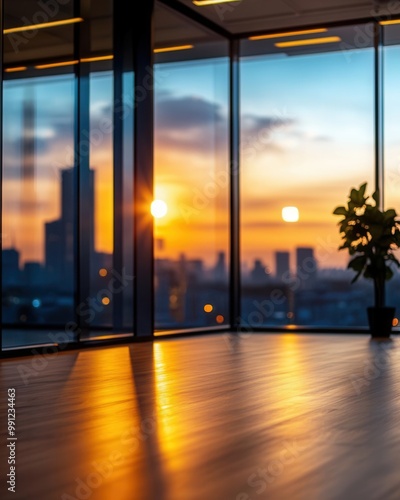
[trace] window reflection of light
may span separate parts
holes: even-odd
[[[180,438],[185,429],[184,422],[179,417],[179,410],[183,402],[181,393],[179,389],[180,385],[179,375],[174,370],[175,363],[174,356],[171,357],[172,352],[168,350],[168,359],[166,356],[166,346],[159,342],[154,344],[153,354],[154,358],[155,387],[157,414],[158,429],[159,433],[159,443],[166,461],[171,468],[177,470],[181,469],[183,465],[183,458],[179,451],[182,444]]]
[[[142,427],[143,423],[140,418],[140,411],[135,386],[133,382],[132,365],[129,347],[116,347],[105,349],[99,349],[95,351],[80,351],[69,376],[66,380],[60,395],[63,401],[75,400],[78,396],[76,391],[81,385],[84,392],[79,396],[81,401],[79,413],[79,418],[71,418],[69,424],[68,431],[72,433],[81,426],[81,422],[85,422],[84,442],[79,445],[80,460],[88,464],[107,464],[114,467],[114,474],[118,471],[117,463],[129,463],[136,454],[140,452]],[[127,498],[125,494],[125,485],[117,481],[113,486],[113,495],[117,498]],[[132,480],[139,489],[144,486],[140,472],[133,472]],[[104,481],[102,488],[106,487],[107,481],[107,476],[102,476]],[[85,373],[84,388],[82,384],[82,373]],[[94,467],[93,471],[99,470]]]

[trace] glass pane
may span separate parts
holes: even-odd
[[[157,6],[155,20],[156,29],[155,104],[155,198],[158,202],[155,215],[155,322],[157,330],[218,326],[228,323],[229,209],[228,100],[228,71],[227,42],[212,38],[198,27],[171,14],[168,10]],[[180,33],[179,41],[168,39],[169,27]]]
[[[400,215],[400,123],[398,118],[400,110],[400,98],[398,90],[400,81],[400,25],[384,26],[384,41],[385,45],[383,58],[384,66],[384,86],[383,90],[384,100],[384,209],[394,208]],[[395,327],[399,324],[400,312],[400,271],[395,265],[393,268],[394,274],[393,278],[387,282],[386,293],[387,291],[386,305],[396,307],[396,318],[394,322]],[[395,255],[400,261],[400,251],[396,251]]]
[[[113,150],[112,25],[112,2],[108,0],[91,6],[91,13],[83,21],[74,17],[75,3],[5,2],[4,24],[7,31],[4,37],[5,82],[4,86],[3,135],[4,150],[3,225],[6,236],[3,240],[3,321],[11,327],[25,326],[25,332],[16,328],[5,333],[4,346],[57,342],[47,337],[46,328],[59,325],[73,339],[72,329],[77,315],[74,303],[77,281],[76,257],[77,245],[76,239],[77,173],[75,167],[75,111],[77,84],[75,71],[81,63],[82,72],[90,74],[89,100],[80,99],[81,106],[86,106],[90,119],[90,126],[80,150],[85,147],[90,156],[91,181],[89,191],[83,194],[90,202],[90,212],[86,214],[92,228],[89,236],[91,281],[88,304],[92,304],[95,315],[90,321],[91,328],[110,327],[112,323],[112,300],[108,297],[113,269]],[[66,21],[63,25],[42,27],[36,25],[55,21]],[[80,48],[74,46],[78,26],[81,32]],[[18,31],[19,26],[30,26],[25,31]],[[28,331],[30,326],[37,327],[33,332]]]
[[[38,30],[35,25],[53,21],[67,20],[73,18],[73,4],[55,5],[44,4],[39,8],[36,2],[14,2],[6,0],[4,4],[4,27],[7,31],[4,36],[3,139],[3,240],[2,244],[3,266],[2,272],[3,288],[3,344],[5,348],[24,345],[66,343],[75,337],[69,323],[74,320],[74,248],[75,240],[73,222],[75,215],[75,175],[73,154],[75,93],[73,70],[73,47],[74,23]],[[49,325],[60,325],[63,330],[48,330]],[[18,29],[24,26],[32,26],[22,31]]]
[[[73,184],[74,172],[71,156],[73,149],[73,129],[74,77],[65,75],[41,78],[23,79],[4,82],[3,147],[3,232],[3,323],[24,325],[35,324],[63,324],[73,319],[74,269],[74,236],[73,232],[74,196]],[[64,103],[61,109],[58,104],[61,98]],[[32,342],[36,341],[32,332]]]
[[[133,154],[134,152],[132,139],[134,135],[133,121],[134,83],[135,80],[133,72],[125,72],[123,76],[123,104],[121,108],[121,119],[123,124],[122,131],[123,143],[122,176],[122,268],[128,276],[133,276],[133,232],[134,228],[133,217],[133,183],[134,161]],[[121,326],[124,331],[132,332],[133,318],[133,281],[128,285],[123,288],[121,297],[122,301],[122,317],[115,319],[121,322]]]
[[[362,326],[368,324],[365,307],[372,302],[371,283],[361,280],[350,285],[353,274],[347,267],[348,255],[337,250],[341,243],[337,225],[339,219],[331,213],[337,206],[346,203],[349,190],[367,181],[371,188],[374,176],[374,72],[374,56],[372,48],[356,49],[353,43],[354,27],[330,29],[323,36],[332,41],[312,44],[321,34],[289,36],[267,40],[243,42],[241,66],[241,217],[242,295],[242,324],[253,326],[272,325]]]
[[[114,287],[112,285],[114,277],[113,270],[113,155],[112,147],[113,115],[112,117],[113,87],[112,83],[113,73],[109,72],[98,72],[90,74],[90,165],[93,177],[94,196],[93,201],[93,213],[91,217],[94,224],[94,234],[91,261],[91,284],[90,295],[96,298],[97,306],[94,312],[92,326],[112,326],[113,291]]]

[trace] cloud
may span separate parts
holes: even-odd
[[[242,222],[242,229],[253,229],[284,228],[287,230],[290,228],[299,230],[309,228],[320,228],[322,229],[331,227],[329,222],[313,221],[301,221],[294,223],[289,223],[282,220],[264,220],[266,221],[252,220],[249,219]]]
[[[71,166],[74,147],[74,116],[73,111],[61,111],[56,107],[47,106],[40,112],[35,125],[35,176],[44,178],[54,175],[54,167],[56,164],[59,168]],[[90,125],[90,130],[86,135],[83,130],[84,141],[93,141],[97,148],[105,147],[109,150],[113,132],[112,123],[112,108],[108,102],[102,102],[91,108]],[[4,170],[6,179],[18,179],[21,175],[21,158],[23,151],[23,131],[21,127],[16,132],[5,135],[4,144]]]
[[[332,142],[332,138],[326,135],[320,135],[313,137],[313,139],[316,142]]]
[[[20,197],[19,199],[10,199],[4,200],[4,207],[7,214],[13,213],[20,214],[24,214],[28,212],[34,213],[43,212],[48,212],[53,207],[53,203],[49,200],[43,199],[39,199],[39,193],[32,193],[32,189],[28,194],[31,196],[35,196],[35,199],[30,200],[25,198]]]
[[[260,116],[252,114],[246,114],[241,117],[241,147],[242,159],[244,162],[249,161],[254,161],[256,156],[263,152],[272,151],[281,152],[285,149],[282,145],[282,137],[278,135],[283,131],[287,134],[293,131],[292,126],[296,121],[288,117],[270,116]]]
[[[228,133],[229,127],[227,111],[222,105],[203,98],[189,95],[176,97],[167,91],[158,96],[155,108],[155,135],[156,145],[160,150],[177,151],[196,153],[204,157],[222,153],[227,151],[229,137]],[[283,116],[261,116],[254,114],[248,113],[241,116],[241,142],[242,154],[253,153],[267,150],[280,149],[279,143],[273,135],[274,132],[294,124],[296,120]]]
[[[171,97],[165,95],[158,99],[155,108],[155,119],[156,127],[160,129],[184,130],[208,126],[211,124],[218,124],[223,123],[226,119],[222,107],[219,105],[198,97],[190,96],[178,97]]]
[[[289,126],[295,123],[294,119],[288,118],[283,118],[276,116],[259,116],[251,114],[246,114],[241,117],[241,121],[242,133],[244,137],[249,136],[260,135],[274,131],[281,128]]]
[[[155,140],[157,151],[164,153],[171,152],[174,156],[178,152],[182,154],[196,154],[196,158],[204,158],[213,157],[218,154],[227,152],[228,142],[228,122],[225,110],[221,104],[212,102],[201,97],[189,96],[176,97],[164,92],[157,100],[155,108]]]
[[[266,211],[275,209],[277,205],[277,200],[271,196],[258,197],[253,194],[251,196],[246,196],[246,192],[243,194],[245,195],[242,201],[242,208],[246,211],[255,213],[259,213],[263,211]]]

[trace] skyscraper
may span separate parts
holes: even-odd
[[[15,248],[2,249],[2,282],[4,287],[16,285],[20,284],[21,276],[20,278],[19,257],[19,252]]]
[[[287,276],[290,270],[290,256],[289,252],[285,251],[276,251],[275,254],[275,260],[276,278],[282,281],[282,277]]]
[[[304,286],[307,283],[312,283],[315,279],[317,275],[317,262],[314,256],[314,249],[311,247],[296,247],[296,264],[297,274],[300,278]]]
[[[255,284],[264,284],[268,278],[268,269],[263,263],[260,259],[255,259],[254,262],[253,268],[250,273],[250,278],[252,283]]]
[[[60,218],[56,220],[45,223],[45,264],[48,277],[50,283],[60,289],[71,291],[73,290],[74,262],[74,212],[75,214],[74,179],[75,171],[73,167],[61,170],[61,175]],[[90,191],[87,195],[90,197],[89,204],[91,208],[90,212],[86,215],[90,229],[89,239],[90,253],[92,256],[94,252],[94,171],[90,169]]]
[[[216,264],[214,268],[214,280],[220,282],[225,282],[227,279],[227,270],[226,265],[225,252],[218,252],[217,260]]]

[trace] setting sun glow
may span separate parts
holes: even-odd
[[[282,208],[282,219],[286,222],[297,222],[299,219],[299,211],[297,207],[289,206]]]
[[[154,200],[151,205],[151,214],[156,218],[160,218],[164,217],[167,213],[168,209],[167,208],[167,204],[162,200]]]

